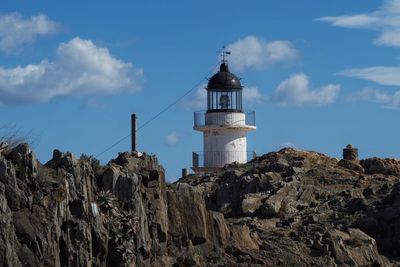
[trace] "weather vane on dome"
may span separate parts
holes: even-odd
[[[222,46],[222,50],[217,52],[221,54],[220,55],[222,59],[222,63],[226,63],[227,61],[227,56],[231,54],[231,52],[226,50],[226,46],[224,46],[226,45]]]

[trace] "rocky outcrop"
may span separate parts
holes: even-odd
[[[217,175],[190,176],[180,180],[201,189],[210,210],[221,212],[230,224],[240,224],[248,226],[251,236],[257,236],[259,249],[258,255],[267,266],[397,266],[396,260],[400,255],[396,238],[400,237],[397,230],[400,209],[397,206],[396,194],[400,177],[394,174],[396,160],[384,160],[385,165],[378,163],[377,159],[368,159],[360,162],[355,159],[338,161],[318,153],[286,149],[277,152],[270,153],[255,159],[248,164],[225,166],[224,170]],[[366,163],[374,165],[382,166],[371,173]],[[240,262],[238,257],[235,262]]]
[[[55,150],[52,159],[44,165],[40,164],[28,146],[23,144],[0,153],[0,266],[373,266],[397,266],[400,255],[400,182],[398,161],[374,158],[359,161],[355,156],[339,161],[319,153],[286,149],[261,156],[246,164],[231,164],[215,173],[187,176],[172,184],[166,184],[164,172],[156,157],[140,153],[122,153],[103,167],[93,157],[83,156],[78,160],[71,154]]]
[[[366,173],[369,174],[381,174],[399,176],[400,174],[400,160],[390,159],[371,158],[369,159],[361,160],[360,163],[363,167],[364,168]]]

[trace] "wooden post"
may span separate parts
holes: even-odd
[[[137,150],[137,120],[136,115],[134,112],[131,116],[131,148],[132,152],[138,151]]]

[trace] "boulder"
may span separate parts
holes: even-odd
[[[400,174],[400,162],[399,160],[391,159],[382,159],[374,157],[374,158],[365,159],[360,161],[360,165],[365,169],[365,173],[370,174],[379,174],[390,175],[399,176]]]
[[[344,168],[361,173],[364,173],[365,171],[363,167],[359,164],[359,161],[349,160],[340,160],[338,163],[338,165]]]
[[[225,222],[222,214],[217,212],[207,210],[203,198],[196,188],[186,184],[178,184],[176,190],[167,190],[168,214],[168,223],[170,235],[178,237],[182,244],[186,244],[190,241],[194,245],[206,244],[211,248],[214,246],[223,246],[227,243],[229,236],[229,229]]]
[[[256,211],[262,206],[263,202],[267,195],[263,193],[254,193],[252,194],[248,194],[244,195],[241,205],[241,212],[242,216],[252,216],[256,215]]]
[[[241,249],[253,251],[258,251],[259,249],[259,243],[256,239],[251,237],[251,234],[249,229],[247,225],[243,225],[237,224],[239,225],[231,225],[230,228],[230,237],[229,242],[230,246],[232,246]]]
[[[330,250],[335,260],[338,265],[363,266],[391,266],[390,262],[384,257],[379,254],[377,246],[375,240],[360,230],[358,229],[349,228],[346,232],[337,230],[333,230],[328,233],[329,241],[328,241]]]

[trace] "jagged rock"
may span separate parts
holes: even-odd
[[[1,182],[7,185],[14,187],[16,186],[16,174],[14,166],[9,160],[8,162],[5,158],[1,158],[3,159],[0,159],[0,182]]]
[[[165,184],[164,170],[155,157],[140,153],[121,153],[104,167],[95,165],[92,157],[82,157],[78,160],[71,153],[54,150],[52,159],[42,166],[27,145],[22,145],[0,154],[0,266],[249,266],[397,266],[400,255],[400,197],[399,166],[397,160],[369,159],[358,162],[354,160],[339,162],[320,153],[286,149],[261,156],[246,164],[231,164],[214,173],[190,175],[173,184]]]
[[[38,162],[35,155],[30,149],[28,144],[25,143],[17,145],[15,148],[14,147],[8,155],[9,159],[11,160],[14,165],[16,165],[19,172],[18,175],[21,180],[36,178],[38,174]]]
[[[358,229],[349,228],[347,232],[337,230],[333,230],[328,233],[328,240],[329,248],[335,260],[338,265],[342,265],[346,264],[352,266],[369,266],[367,265],[389,266],[390,262],[384,257],[379,254],[375,240],[369,236]]]
[[[120,173],[118,168],[113,166],[108,166],[110,167],[106,168],[102,176],[100,177],[99,182],[100,187],[105,190],[112,192],[114,192],[115,186],[117,181],[121,174]]]
[[[360,165],[364,168],[366,173],[369,174],[379,174],[390,175],[399,176],[400,174],[400,162],[399,160],[391,159],[382,159],[378,158],[374,157],[376,158],[371,158],[363,160],[360,161]]]
[[[244,216],[254,216],[256,215],[256,211],[263,205],[262,201],[266,198],[266,194],[260,193],[255,193],[251,194],[246,194],[243,199],[241,205],[241,214]]]
[[[19,243],[15,233],[15,229],[13,225],[12,215],[5,197],[5,188],[4,184],[0,182],[0,266],[22,266],[17,253],[19,247]]]
[[[203,201],[200,193],[196,188],[186,184],[178,184],[176,190],[167,190],[168,206],[168,213],[169,227],[168,229],[171,235],[185,244],[189,241],[194,245],[207,244],[210,248],[215,245],[222,246],[227,243],[229,236],[229,229],[225,222],[222,214],[217,212],[207,210]]]
[[[258,251],[259,249],[259,241],[254,239],[256,238],[252,238],[251,235],[250,231],[247,225],[232,225],[230,228],[230,240],[229,244],[234,247],[238,249],[253,251]]]
[[[350,160],[340,160],[338,163],[338,165],[344,168],[355,171],[360,173],[364,173],[365,172],[364,168],[360,165],[358,161]]]
[[[8,204],[9,208],[13,210],[18,210],[20,206],[20,204],[22,200],[22,193],[18,186],[17,181],[17,176],[15,168],[11,161],[6,160],[8,159],[2,158],[4,159],[0,159],[0,182],[2,182],[4,186],[5,190],[5,194]]]

